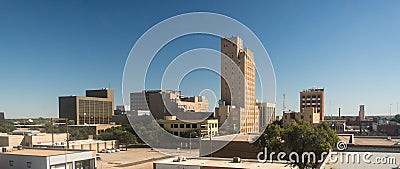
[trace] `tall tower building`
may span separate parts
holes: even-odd
[[[259,119],[258,114],[258,109],[256,104],[255,91],[255,72],[254,53],[248,49],[243,47],[243,40],[239,37],[232,37],[230,38],[221,38],[221,59],[221,101],[225,104],[222,106],[232,106],[239,111],[238,115],[240,128],[239,127],[241,133],[248,133],[259,132],[259,127],[258,123]],[[225,110],[229,110],[229,108],[222,108],[221,111]],[[225,112],[218,112],[224,114]]]
[[[310,89],[304,90],[300,92],[300,112],[304,112],[305,108],[309,107],[313,107],[316,108],[317,113],[320,113],[320,121],[323,121],[324,119],[324,89],[320,88],[314,88]]]
[[[365,106],[364,105],[360,105],[359,116],[360,120],[365,120]]]

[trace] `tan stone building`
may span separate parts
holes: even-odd
[[[177,106],[185,111],[200,112],[208,112],[208,100],[203,96],[193,96],[191,97],[181,97],[179,102]]]
[[[323,121],[324,119],[324,89],[320,88],[314,88],[310,89],[304,90],[300,92],[300,112],[302,112],[308,107],[312,107],[316,108],[317,113],[321,114],[320,115],[320,121]]]
[[[305,107],[302,112],[288,111],[283,112],[283,118],[282,120],[284,125],[290,124],[293,121],[304,121],[314,124],[320,123],[320,113],[318,113],[317,109],[313,107]]]
[[[101,89],[97,90],[86,90],[86,96],[63,96],[59,97],[59,118],[67,118],[70,120],[74,120],[76,125],[89,124],[109,124],[114,114],[114,94],[113,90],[105,89]]]
[[[210,119],[199,121],[191,120],[193,121],[184,120],[186,121],[179,120],[174,116],[166,116],[166,118],[157,120],[157,121],[161,127],[165,129],[167,131],[175,135],[180,136],[184,132],[195,131],[199,131],[203,135],[216,135],[218,132],[218,120],[216,119]]]
[[[145,91],[133,93],[130,94],[131,104],[131,110],[139,112],[142,111],[150,111],[155,119],[163,119],[167,116],[170,116],[177,112],[208,112],[208,100],[204,96],[200,96],[186,97],[179,91],[165,90],[145,90]]]
[[[233,37],[229,38],[221,38],[221,89],[221,100],[223,104],[220,104],[217,112],[219,117],[227,117],[229,113],[228,111],[234,108],[237,112],[236,116],[240,117],[233,117],[232,120],[239,120],[239,131],[242,133],[255,133],[259,132],[259,112],[256,104],[255,91],[255,72],[254,53],[248,49],[243,47],[243,40],[239,37]],[[223,119],[220,119],[220,123],[224,123]],[[237,122],[231,122],[235,124]]]

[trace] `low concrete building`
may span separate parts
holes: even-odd
[[[157,121],[161,127],[165,129],[166,131],[170,132],[175,135],[179,136],[184,132],[194,131],[198,131],[202,133],[202,135],[216,135],[218,132],[218,120],[216,119],[208,119],[199,121],[193,120],[179,120],[174,116],[166,116],[166,118],[157,120]]]
[[[211,157],[228,158],[239,157],[245,159],[257,159],[257,155],[260,151],[260,149],[251,143],[257,138],[257,135],[239,134],[233,134],[235,135],[230,135],[218,136],[210,138],[202,138],[200,141],[200,148],[199,152],[201,157],[208,157],[213,156]]]
[[[82,150],[88,150],[97,152],[101,152],[101,150],[105,149],[118,148],[117,145],[118,145],[116,140],[95,140],[90,139],[86,140],[83,140],[69,141],[69,147],[67,146],[67,142],[64,141],[60,142],[55,142],[53,147],[60,149]],[[33,145],[33,147],[40,148],[45,148],[52,147],[52,143],[51,142],[47,142],[45,143],[40,143]]]
[[[346,121],[344,120],[328,120],[326,119],[322,122],[327,125],[331,128],[331,129],[337,133],[344,133],[346,130]]]
[[[264,168],[273,169],[292,168],[286,164],[288,163],[282,163],[278,162],[270,163],[269,162],[265,163],[258,162],[257,160],[241,159],[241,162],[233,162],[232,158],[188,158],[184,160],[178,160],[175,158],[170,158],[159,161],[153,163],[153,169],[253,169]]]
[[[318,113],[317,109],[313,107],[305,107],[302,112],[300,112],[290,111],[290,110],[283,113],[283,125],[291,123],[293,121],[306,121],[311,123],[312,124],[320,123],[320,113]]]
[[[65,141],[67,137],[68,136],[64,133],[56,133],[52,134],[46,133],[37,133],[39,134],[31,135],[16,135],[0,134],[0,146],[17,146],[21,145],[25,147],[31,147],[34,145],[39,143],[52,142],[53,139],[55,143],[56,142]]]
[[[0,163],[2,169],[22,169],[26,168],[33,169],[61,169],[59,168],[78,169],[84,168],[87,169],[93,169],[97,168],[96,163],[96,153],[92,151],[65,150],[46,149],[24,149],[20,150],[14,150],[10,152],[0,152]]]
[[[378,133],[380,133],[384,134],[388,136],[400,136],[400,125],[398,124],[384,124],[382,125],[377,125],[377,129],[376,129]]]

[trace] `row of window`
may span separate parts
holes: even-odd
[[[170,124],[170,128],[197,128],[197,124]],[[201,126],[201,128],[206,128],[203,126]]]
[[[32,162],[26,162],[26,167],[28,168],[32,168]],[[12,160],[9,161],[9,166],[12,166],[10,167],[14,166],[14,161]]]
[[[302,98],[321,98],[321,95],[310,95],[312,96],[308,95],[308,96],[303,95]]]
[[[294,114],[290,114],[290,119],[295,119],[295,115]],[[288,117],[286,114],[284,118],[287,119],[288,119]],[[301,119],[304,119],[304,117],[305,116],[301,115]],[[310,115],[309,118],[312,119],[312,115]]]

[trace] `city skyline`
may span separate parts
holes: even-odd
[[[400,83],[398,78],[400,58],[400,34],[396,31],[400,30],[400,2],[387,3],[381,4],[373,1],[353,2],[340,1],[336,3],[312,1],[304,3],[294,1],[277,3],[267,2],[259,2],[243,4],[234,4],[228,9],[224,7],[225,1],[208,3],[204,2],[183,3],[183,1],[159,2],[159,7],[145,2],[136,8],[134,2],[122,1],[117,4],[109,4],[102,1],[98,3],[89,2],[46,1],[47,5],[30,2],[3,3],[0,7],[0,17],[5,26],[0,27],[0,70],[1,83],[0,112],[4,111],[7,118],[32,117],[56,117],[58,113],[58,97],[64,95],[80,95],[83,90],[109,87],[115,91],[115,105],[122,105],[121,82],[125,62],[132,46],[145,31],[155,24],[174,15],[196,11],[202,11],[220,13],[238,20],[254,31],[267,50],[275,70],[277,86],[276,110],[278,115],[282,114],[283,93],[286,95],[286,109],[299,110],[299,91],[316,86],[325,88],[325,115],[337,115],[338,108],[342,107],[342,115],[358,115],[359,104],[364,104],[366,116],[389,114],[390,103],[392,116],[396,113],[400,92],[396,84]],[[219,38],[202,35],[191,35],[177,39],[161,49],[149,70],[148,89],[159,89],[160,72],[177,56],[188,49],[203,47],[211,48],[219,51]],[[213,89],[219,98],[219,75],[204,71],[195,71],[182,81],[182,92],[189,96],[196,96],[204,86],[192,86],[199,83]],[[237,11],[243,8],[251,10],[245,13]],[[203,84],[204,78],[210,78],[209,83]],[[172,8],[163,8],[168,4]]]

